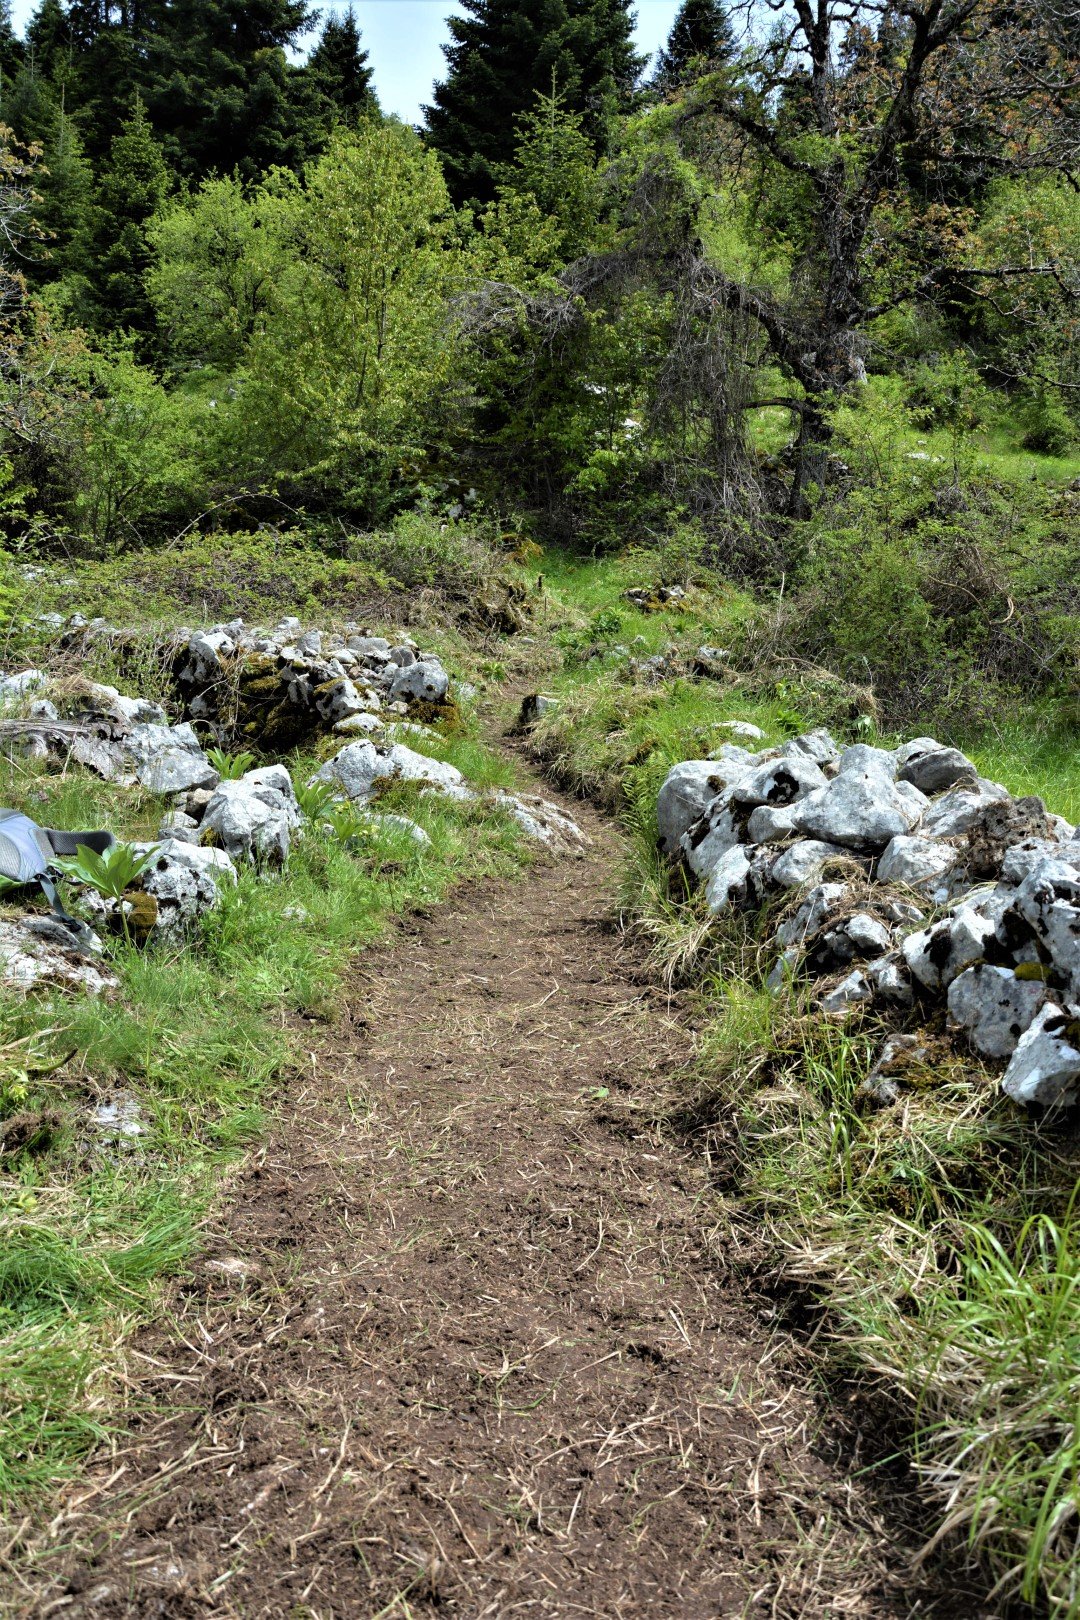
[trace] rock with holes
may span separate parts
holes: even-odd
[[[391,701],[400,700],[436,704],[446,700],[449,690],[450,682],[448,674],[438,661],[431,659],[416,662],[399,670],[388,690]]]
[[[235,883],[237,875],[233,861],[224,850],[173,839],[161,844],[141,877],[141,888],[156,899],[157,907],[154,931],[166,939],[179,943],[203,914],[218,904],[220,883]]]
[[[1051,858],[1040,862],[1019,887],[1014,908],[1030,927],[1044,960],[1048,962],[1055,977],[1073,999],[1080,1001],[1080,866],[1061,860]]]
[[[966,969],[981,960],[996,933],[995,918],[974,905],[966,904],[957,908],[953,914],[929,928],[908,935],[902,944],[902,953],[912,975],[925,989],[944,990]]]
[[[949,985],[948,1008],[952,1027],[965,1035],[973,1048],[984,1057],[1002,1059],[1012,1055],[1021,1037],[1031,1025],[1047,999],[1046,986],[1037,980],[1023,980],[1010,968],[992,965],[984,962],[965,970]]]
[[[699,821],[713,801],[734,781],[748,770],[753,757],[739,748],[739,760],[726,759],[686,761],[673,767],[661,787],[657,803],[657,818],[660,847],[671,858],[679,853],[684,835]]]
[[[701,880],[707,880],[728,851],[742,843],[742,821],[731,801],[731,790],[727,790],[712,802],[707,813],[682,839],[682,849],[686,863],[692,873]]]
[[[1000,785],[979,777],[973,786],[959,785],[935,799],[924,814],[920,830],[924,836],[935,838],[953,838],[968,833],[987,806],[1008,799],[1008,791]]]
[[[1070,1107],[1075,1105],[1080,1094],[1080,1014],[1048,1001],[1018,1042],[1002,1081],[1003,1089],[1015,1102],[1050,1107]]]
[[[789,806],[802,799],[815,790],[826,786],[827,780],[820,768],[812,759],[794,757],[767,760],[749,771],[732,786],[731,793],[734,804],[747,811],[762,805]]]

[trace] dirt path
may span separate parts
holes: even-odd
[[[702,1168],[651,1121],[671,1070],[686,1056],[687,1035],[607,922],[616,856],[614,832],[581,810],[595,844],[587,860],[542,862],[524,881],[473,886],[402,934],[383,972],[355,983],[352,1022],[338,1029],[284,1104],[280,1129],[233,1186],[208,1250],[176,1297],[176,1319],[140,1339],[136,1361],[156,1409],[121,1455],[84,1482],[62,1530],[70,1548],[62,1577],[16,1603],[24,1614],[279,1617],[542,1617],[894,1616],[949,1612],[919,1596],[888,1536],[823,1436],[806,1381],[783,1371],[769,1338],[729,1283],[709,1240],[711,1194]]]

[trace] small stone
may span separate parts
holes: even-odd
[[[999,784],[979,778],[975,786],[957,786],[933,801],[923,818],[920,830],[924,836],[943,839],[957,837],[968,832],[975,824],[980,814],[988,805],[1005,800],[1009,797],[1007,790]]]
[[[736,720],[718,722],[717,729],[726,731],[732,736],[744,741],[761,741],[766,736],[762,729],[752,723]]]
[[[889,949],[892,943],[891,931],[878,919],[867,913],[855,913],[844,925],[844,931],[859,953],[866,956],[877,956]]]
[[[819,877],[826,862],[840,858],[851,859],[851,852],[835,844],[818,840],[802,839],[790,845],[777,860],[770,870],[770,882],[775,887],[783,889],[797,888]]]
[[[793,832],[794,814],[790,807],[767,805],[761,805],[754,809],[747,824],[747,837],[752,844],[760,844],[783,840]]]
[[[873,988],[864,971],[857,968],[821,998],[821,1004],[825,1012],[831,1016],[845,1015],[855,1006],[869,1002],[873,995]]]
[[[912,752],[910,744],[904,762],[899,766],[898,779],[912,784],[929,797],[943,792],[958,785],[974,787],[978,780],[978,772],[973,763],[957,749],[935,745],[920,752]]]

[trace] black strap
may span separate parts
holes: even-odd
[[[50,906],[53,915],[73,937],[73,948],[81,954],[87,955],[92,954],[83,942],[83,936],[87,929],[87,925],[69,914],[63,907],[54,878],[49,873],[43,873],[36,879]]]

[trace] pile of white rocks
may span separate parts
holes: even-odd
[[[658,795],[660,846],[700,882],[712,913],[775,907],[777,960],[769,985],[779,993],[789,981],[810,981],[824,1012],[841,1018],[861,1004],[901,1014],[945,1003],[950,1028],[983,1058],[1007,1060],[1003,1088],[1018,1102],[1069,1106],[1080,1100],[1080,833],[1034,798],[1014,799],[1001,785],[983,778],[963,753],[922,737],[891,751],[859,744],[844,749],[820,729],[761,752],[724,742],[713,758],[675,765]]]

